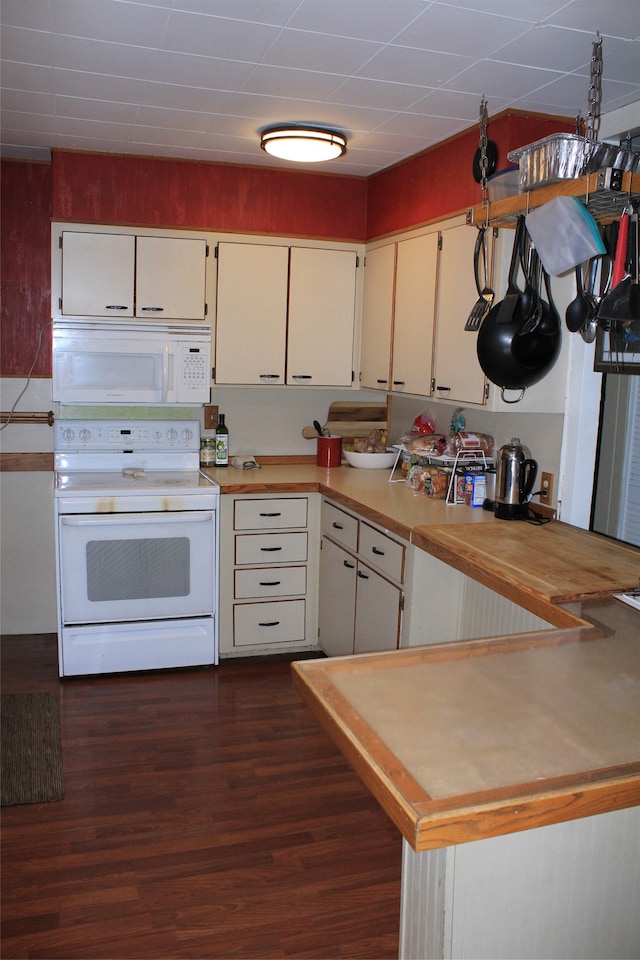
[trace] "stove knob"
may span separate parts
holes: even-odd
[[[170,428],[167,432],[167,439],[172,442],[176,441],[178,437],[178,433],[174,428]]]
[[[183,430],[182,435],[182,439],[186,441],[190,441],[192,439],[193,435],[192,430],[188,428],[187,428]]]
[[[79,439],[85,442],[91,439],[91,434],[90,430],[86,428],[82,428],[79,433]]]
[[[155,430],[153,433],[153,440],[157,442],[162,440],[163,435],[161,430]]]
[[[75,438],[75,434],[74,430],[70,428],[66,428],[63,432],[63,439],[68,442],[72,441]]]

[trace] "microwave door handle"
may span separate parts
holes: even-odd
[[[162,387],[161,402],[166,403],[168,398],[169,384],[169,344],[165,341],[162,345]]]

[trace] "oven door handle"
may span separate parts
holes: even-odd
[[[186,521],[193,522],[210,522],[215,516],[215,511],[198,511],[196,512],[167,512],[132,514],[100,514],[76,516],[68,516],[64,515],[60,517],[61,523],[66,526],[87,527],[99,525],[118,523],[120,525],[139,525],[143,523],[157,523],[159,518],[164,523],[180,524]]]

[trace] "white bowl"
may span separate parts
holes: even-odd
[[[392,450],[385,453],[361,453],[347,450],[343,450],[343,454],[348,463],[353,467],[365,469],[380,469],[392,467],[397,456],[396,451]]]

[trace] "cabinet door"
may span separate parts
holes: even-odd
[[[353,365],[353,338],[355,314],[356,256],[355,251],[292,247],[290,253],[290,268],[287,361],[287,383],[300,385],[351,386]]]
[[[390,376],[391,336],[393,313],[396,244],[390,244],[369,251],[366,256],[364,279],[364,293],[360,374],[360,386],[385,390],[389,389]]]
[[[397,253],[391,390],[430,397],[431,389],[439,235],[435,233],[398,242]]]
[[[373,652],[398,648],[401,626],[401,606],[402,590],[388,581],[363,564],[358,562],[357,575],[355,633],[354,640],[354,653]]]
[[[474,279],[473,264],[476,230],[465,224],[443,232],[439,268],[438,298],[434,373],[435,381],[434,396],[461,402],[481,404],[485,403],[485,377],[477,358],[477,333],[464,331],[464,327],[471,309],[478,297]]]
[[[62,313],[71,316],[130,317],[134,316],[134,286],[135,236],[63,231],[62,236]]]
[[[356,587],[356,560],[343,549],[323,537],[320,556],[319,593],[319,645],[328,656],[353,654]]]
[[[174,319],[203,320],[205,316],[206,250],[207,245],[204,239],[157,237],[136,237],[136,317],[157,320]]]
[[[216,320],[215,382],[219,384],[284,384],[286,322],[288,275],[288,247],[237,243],[218,243],[218,274]]]

